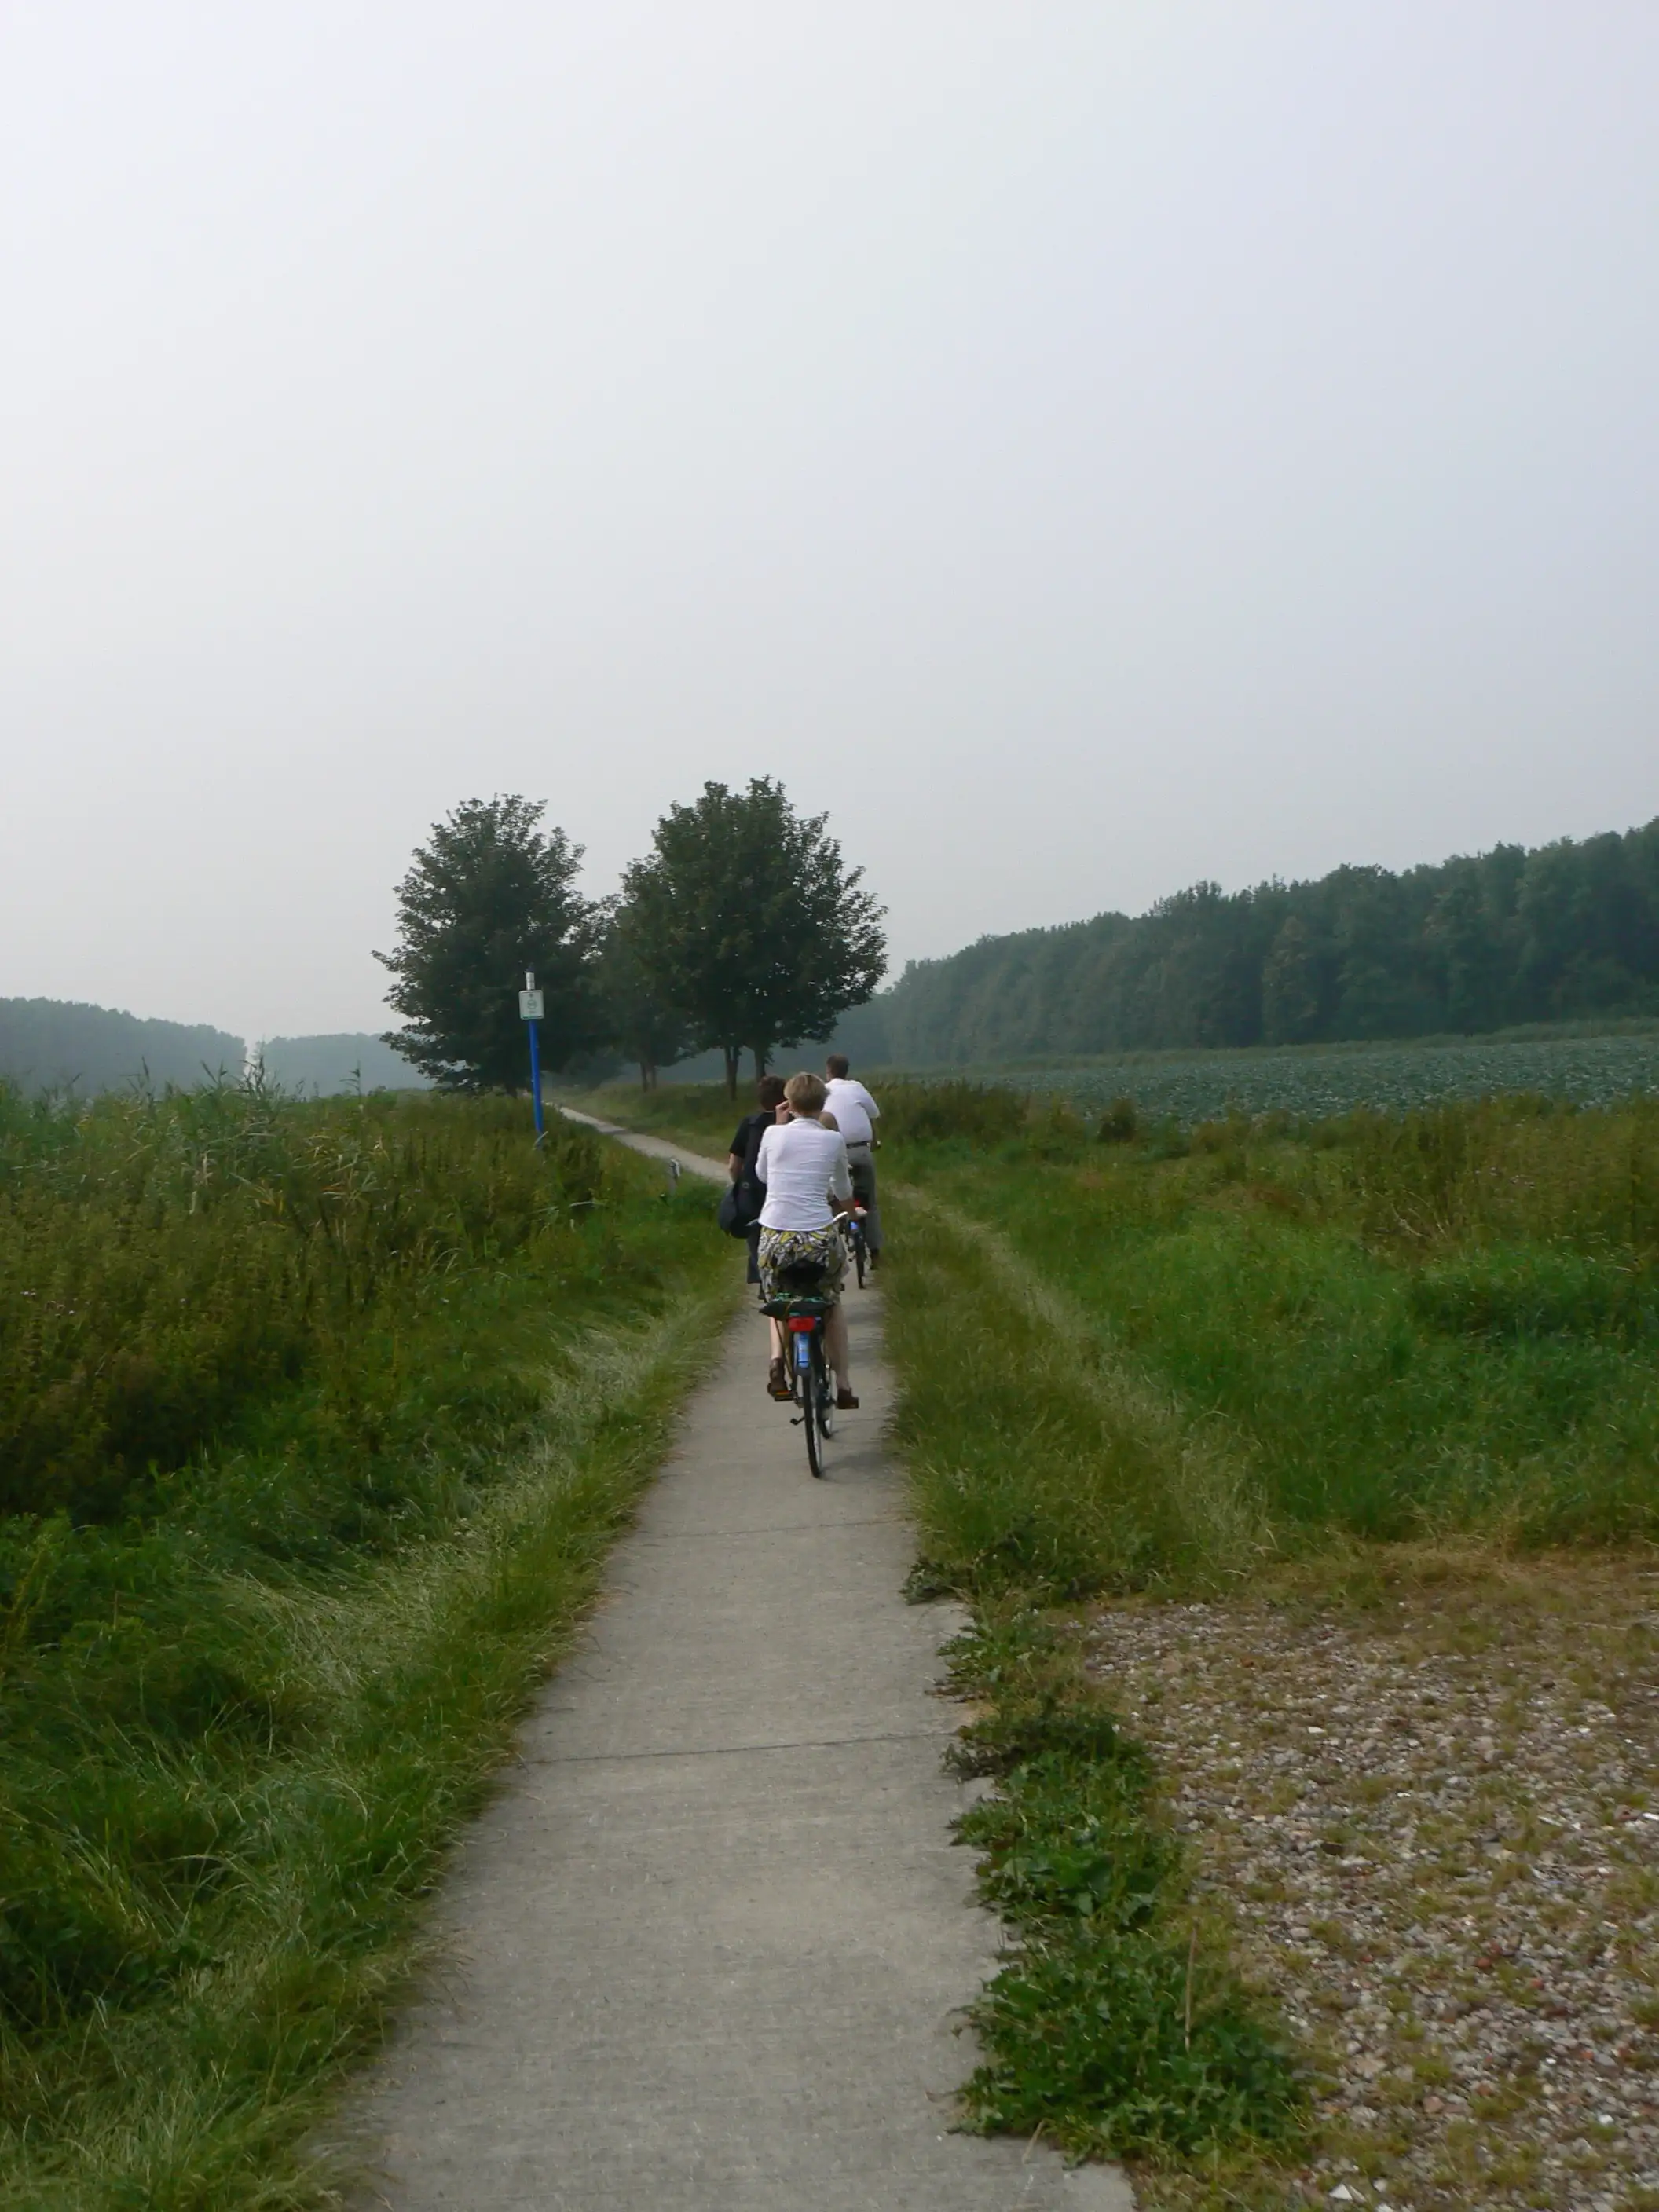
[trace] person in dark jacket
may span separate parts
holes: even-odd
[[[735,1132],[728,1154],[728,1173],[734,1186],[747,1174],[752,1179],[755,1159],[764,1130],[775,1125],[786,1091],[783,1079],[772,1074],[761,1078],[757,1085],[757,1110],[744,1117]],[[748,1260],[747,1281],[758,1285],[757,1249],[760,1232],[758,1220],[760,1190],[756,1188],[755,1219],[747,1231]]]

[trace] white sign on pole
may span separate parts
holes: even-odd
[[[521,1018],[526,1021],[539,1021],[544,1018],[544,994],[541,988],[522,989],[518,995]]]

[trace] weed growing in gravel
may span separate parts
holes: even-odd
[[[996,1777],[999,1787],[962,1820],[960,1838],[981,1851],[981,1895],[1016,1930],[1018,1948],[970,2010],[985,2056],[963,2091],[974,2123],[988,2131],[1042,2132],[1072,2153],[1200,2158],[1297,2139],[1304,2097],[1291,2057],[1263,2007],[1243,1990],[1215,1933],[1191,1914],[1184,1854],[1155,1807],[1151,1765],[1140,1747],[1124,1737],[1045,1617],[1033,1609],[994,1607],[951,1651],[958,1686],[988,1702],[985,1715],[963,1731],[958,1763],[969,1772]]]

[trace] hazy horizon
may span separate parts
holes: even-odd
[[[590,890],[609,890],[671,801],[768,772],[833,826],[889,908],[893,973],[988,934],[1131,911],[1204,878],[1229,887],[1631,827],[1659,814],[1658,507],[1658,11],[1455,0],[1237,5],[795,7],[315,5],[216,15],[167,0],[140,13],[70,1],[11,9],[0,27],[0,261],[6,280],[0,697],[8,803],[0,814],[0,996],[66,998],[258,1036],[380,1030],[395,883],[430,824],[463,799],[523,790],[587,848]]]

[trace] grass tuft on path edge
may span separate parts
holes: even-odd
[[[1008,1960],[969,2012],[983,2056],[962,2093],[968,2124],[980,2131],[1042,2136],[1073,2156],[1115,2156],[1222,2175],[1291,2157],[1305,2134],[1307,2096],[1303,2072],[1267,2000],[1246,1986],[1230,1959],[1224,1920],[1194,1899],[1188,1856],[1168,1820],[1151,1759],[1118,1728],[1058,1607],[1085,1591],[1143,1582],[1172,1568],[1196,1576],[1218,1552],[1255,1560],[1267,1547],[1252,1498],[1211,1439],[1185,1429],[1176,1409],[1108,1359],[1085,1359],[1024,1270],[956,1211],[913,1190],[894,1192],[902,1227],[886,1264],[890,1347],[901,1385],[895,1436],[908,1467],[922,1557],[913,1584],[917,1595],[955,1592],[972,1608],[973,1626],[950,1650],[953,1686],[976,1710],[955,1756],[961,1770],[996,1785],[960,1822],[959,1838],[981,1853],[977,1888],[1014,1938]]]
[[[983,2132],[1043,2136],[1068,2154],[1212,2164],[1249,2151],[1284,2155],[1303,2136],[1305,2093],[1295,2057],[1266,2005],[1243,1984],[1229,1960],[1225,1925],[1193,1899],[1187,1855],[1162,1811],[1153,1765],[1084,1674],[1073,1638],[1039,1605],[981,1593],[973,1627],[950,1648],[953,1687],[979,1707],[952,1759],[961,1772],[993,1778],[996,1787],[961,1820],[957,1837],[981,1853],[977,1890],[1015,1938],[1010,1957],[968,2013],[984,2055],[962,2093],[970,2125]]]

